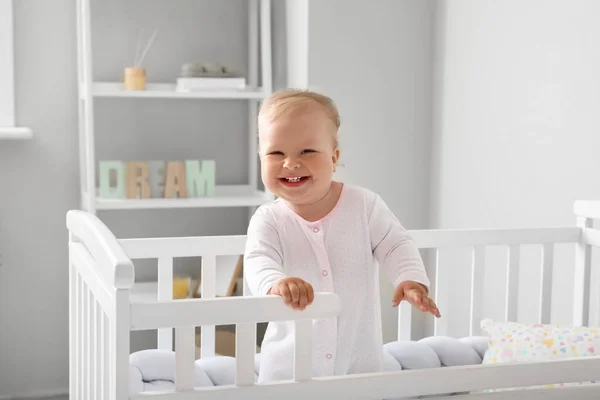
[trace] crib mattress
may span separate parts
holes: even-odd
[[[458,339],[449,337],[437,336],[427,338],[417,341],[396,341],[388,343],[383,346],[384,354],[384,371],[397,371],[405,369],[410,370],[450,366],[473,365],[481,364],[488,347],[488,339],[482,336],[468,337]],[[131,394],[162,390],[174,389],[175,367],[175,352],[160,350],[143,350],[130,355],[130,390]],[[229,385],[235,383],[235,358],[226,356],[218,356],[200,359],[195,362],[195,387]],[[260,354],[257,354],[255,360],[255,377],[257,377],[260,364]]]

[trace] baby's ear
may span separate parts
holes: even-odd
[[[338,161],[340,156],[340,152],[339,148],[336,148],[334,151],[332,158],[333,163],[334,165],[338,165]]]

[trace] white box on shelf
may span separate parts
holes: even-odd
[[[181,77],[177,79],[176,91],[180,92],[184,92],[208,90],[233,89],[242,90],[246,88],[246,80],[242,77],[225,77],[221,78],[207,77]]]

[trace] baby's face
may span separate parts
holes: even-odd
[[[329,190],[339,155],[335,142],[336,128],[332,121],[319,109],[312,107],[312,109],[295,111],[283,117],[272,123],[260,123],[260,155],[262,167],[261,171],[263,183],[270,192],[293,204],[300,205],[314,204],[325,196]]]

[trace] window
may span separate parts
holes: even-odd
[[[17,127],[15,123],[15,98],[14,75],[14,66],[13,13],[13,0],[0,0],[0,139],[22,139],[31,137],[32,134],[30,128],[21,127]]]

